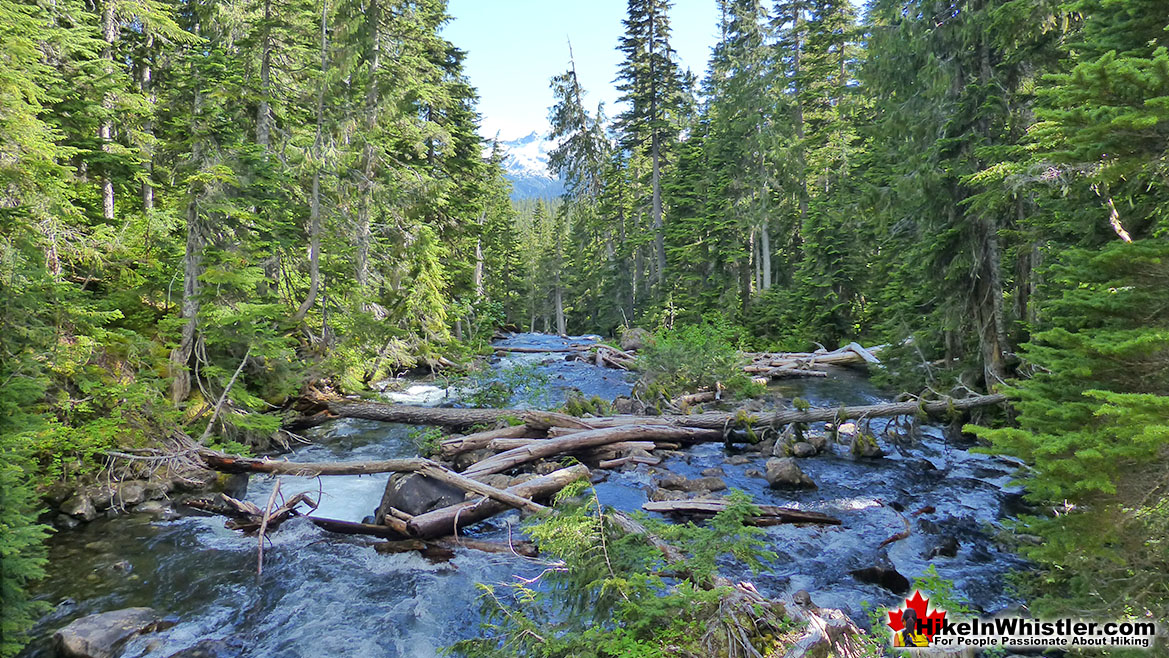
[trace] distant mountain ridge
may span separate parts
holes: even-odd
[[[511,199],[516,200],[534,198],[552,198],[561,195],[564,190],[563,182],[548,171],[548,152],[553,144],[534,131],[528,135],[514,140],[499,142],[505,150],[505,156],[502,162],[507,178],[513,185]]]

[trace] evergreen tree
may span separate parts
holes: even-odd
[[[622,147],[637,152],[647,160],[649,178],[648,227],[653,237],[651,256],[653,282],[663,282],[667,263],[664,240],[665,211],[661,191],[662,172],[673,142],[679,133],[681,116],[686,106],[684,81],[675,61],[674,52],[670,44],[669,0],[629,0],[624,35],[618,49],[625,57],[618,74],[618,90],[622,92],[620,100],[630,107],[616,118],[616,125]]]

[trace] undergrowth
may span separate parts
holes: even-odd
[[[736,590],[716,584],[719,560],[734,559],[757,569],[776,555],[766,550],[762,530],[744,522],[758,511],[743,492],[732,493],[729,507],[705,525],[671,525],[640,518],[648,533],[679,549],[684,559],[671,562],[642,535],[623,532],[586,483],[578,483],[562,491],[553,512],[528,523],[527,530],[540,546],[544,570],[535,577],[497,585],[481,584],[483,621],[480,637],[457,643],[448,649],[448,654],[489,658],[516,657],[549,658],[714,656],[740,652],[746,647],[730,645],[745,641],[761,653],[768,654],[783,635],[793,630],[780,615],[764,605],[735,598]]]

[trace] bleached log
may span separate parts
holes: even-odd
[[[406,524],[411,536],[424,539],[440,537],[454,534],[455,530],[475,523],[508,509],[508,505],[495,500],[483,498],[450,506],[415,516]],[[506,489],[506,493],[529,499],[547,499],[574,481],[588,478],[590,472],[586,466],[579,464],[574,466],[556,471],[547,475],[534,478]]]
[[[771,413],[714,412],[701,414],[662,416],[616,416],[576,420],[596,428],[615,427],[627,425],[661,425],[716,429],[769,425],[779,426],[794,423],[825,422],[849,419],[947,413],[951,410],[962,411],[1004,403],[1007,398],[999,393],[965,398],[924,401],[894,402],[848,407],[818,407],[805,410],[781,410]],[[397,422],[410,422],[414,424],[455,426],[494,422],[503,418],[522,418],[525,411],[506,409],[442,409],[371,402],[330,404],[330,409],[340,416]]]
[[[474,477],[498,473],[535,460],[621,441],[655,439],[701,441],[722,439],[722,434],[720,430],[673,426],[651,425],[635,425],[586,431],[560,438],[548,440],[504,452],[473,465],[462,474],[468,477]]]

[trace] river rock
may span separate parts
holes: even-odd
[[[634,327],[626,330],[622,333],[620,341],[620,349],[627,351],[644,349],[651,335],[647,330]]]
[[[766,470],[765,476],[771,488],[816,488],[816,485],[812,479],[802,472],[793,458],[773,458],[768,460],[765,466]]]
[[[776,446],[776,439],[767,439],[756,444],[756,449],[762,454],[766,456],[770,456],[774,453]]]
[[[53,519],[53,526],[58,529],[64,530],[68,530],[76,528],[80,526],[82,522],[75,518],[66,514],[57,514]]]
[[[906,594],[910,588],[910,581],[891,566],[880,564],[867,567],[850,571],[851,575],[859,581],[877,585],[895,594]]]
[[[751,462],[751,458],[745,455],[733,455],[726,458],[724,462],[729,465],[736,466],[747,464]]]
[[[81,521],[91,521],[97,518],[98,513],[96,508],[89,496],[82,490],[79,490],[61,504],[60,508],[61,512],[74,518]]]
[[[379,523],[385,516],[385,510],[392,507],[412,515],[418,515],[439,508],[464,502],[466,493],[458,487],[414,473],[392,475],[387,483],[381,502],[375,516]]]
[[[482,479],[481,481],[488,486],[498,489],[504,489],[509,488],[512,478],[506,475],[500,474],[493,474]]]
[[[544,460],[537,462],[533,470],[537,475],[547,475],[563,468],[563,465],[556,462]]]
[[[122,481],[117,488],[117,492],[114,498],[114,504],[122,506],[134,506],[146,500],[146,482],[139,480]]]
[[[80,618],[56,632],[52,638],[58,655],[68,658],[115,658],[124,644],[135,636],[168,628],[175,623],[163,619],[156,610],[146,607],[138,607],[101,613]]]
[[[879,446],[875,438],[870,435],[862,433],[858,433],[853,436],[850,451],[853,456],[861,458],[879,458],[884,456],[884,452]]]
[[[163,501],[155,500],[150,500],[140,504],[135,507],[135,512],[148,514],[159,519],[168,520],[177,518],[178,514],[174,510],[169,504]]]
[[[455,470],[460,472],[467,469],[472,465],[494,455],[494,451],[485,448],[462,453],[455,456],[452,461]]]
[[[633,413],[633,399],[626,396],[618,396],[613,403],[613,413],[620,415],[627,415]]]
[[[804,441],[800,441],[791,445],[789,451],[792,456],[799,458],[806,458],[815,456],[818,451],[811,443]]]
[[[85,492],[92,502],[95,508],[100,511],[110,508],[113,504],[114,497],[117,492],[116,488],[110,484],[103,483],[94,485],[85,488]]]
[[[932,559],[936,557],[955,557],[959,549],[959,543],[955,537],[947,536],[940,539],[923,554],[924,559]]]
[[[43,494],[43,498],[52,505],[59,506],[66,500],[75,493],[75,486],[64,482],[56,482],[46,488]]]
[[[654,502],[674,501],[679,500],[686,500],[690,498],[685,492],[670,490],[658,487],[653,489],[649,494],[649,499]]]
[[[766,477],[764,472],[756,468],[747,469],[744,473],[745,477],[764,478]]]
[[[670,474],[657,481],[660,488],[691,493],[708,492],[726,489],[725,481],[717,477],[706,477],[691,479],[675,474]]]
[[[725,476],[725,471],[720,467],[710,467],[712,468],[703,469],[700,474],[705,477],[718,477]]]

